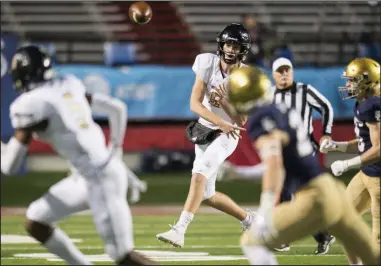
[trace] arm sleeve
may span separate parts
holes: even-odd
[[[127,125],[127,108],[126,104],[119,100],[120,99],[113,98],[107,95],[99,93],[93,93],[92,96],[92,110],[98,113],[102,113],[108,115],[109,124],[111,132],[111,145],[118,147],[122,146]]]

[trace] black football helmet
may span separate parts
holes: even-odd
[[[37,84],[44,81],[48,80],[52,78],[52,70],[50,70],[52,66],[52,61],[50,55],[42,49],[34,45],[29,45],[21,47],[17,50],[12,59],[11,68],[11,74],[13,81],[15,87],[17,91],[23,92],[31,90]]]
[[[228,64],[233,64],[238,63],[244,60],[250,48],[251,44],[251,37],[248,31],[240,24],[236,23],[232,23],[224,28],[219,34],[216,40],[218,45],[217,51],[217,55]],[[233,58],[227,58],[225,52],[223,51],[223,47],[225,43],[231,43],[240,45],[241,49],[239,53]]]

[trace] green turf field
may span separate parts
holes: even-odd
[[[156,240],[155,235],[169,229],[168,224],[172,223],[178,219],[178,215],[160,215],[134,216],[134,232],[136,248],[163,264],[169,265],[182,264],[217,265],[248,264],[238,245],[241,232],[240,223],[227,215],[215,214],[197,214],[186,235],[185,249],[176,249]],[[39,265],[64,264],[37,243],[28,243],[31,239],[26,237],[23,227],[24,216],[9,216],[2,213],[1,234],[1,265]],[[2,207],[9,206],[14,207],[18,206],[25,207],[32,201],[42,195],[54,183],[65,177],[65,173],[31,173],[26,176],[2,179],[1,193]],[[155,205],[157,209],[164,208],[167,204],[176,205],[183,204],[187,194],[189,185],[189,173],[161,173],[141,175],[140,177],[148,182],[148,193],[143,196],[140,205]],[[74,216],[60,223],[61,228],[66,231],[84,253],[97,264],[112,264],[105,254],[102,242],[95,230],[90,216]],[[316,244],[311,236],[293,244],[289,252],[278,253],[279,264],[298,265],[343,265],[347,263],[342,250],[338,244],[334,244],[328,255],[320,256],[313,255]],[[258,202],[260,191],[260,183],[251,181],[217,182],[217,189],[228,194],[239,203],[253,205]],[[355,172],[351,172],[342,178],[347,183]]]
[[[190,226],[186,236],[185,248],[176,249],[156,240],[155,235],[169,228],[168,224],[176,220],[177,216],[172,215],[154,216],[134,216],[134,232],[136,248],[156,260],[165,265],[197,264],[201,265],[210,264],[220,265],[225,264],[248,264],[238,245],[241,231],[240,224],[232,218],[225,215],[215,214],[201,214],[196,216],[195,220]],[[5,242],[13,238],[5,235],[25,235],[23,228],[23,217],[19,216],[3,217],[1,227],[2,236],[1,259],[1,265],[27,264],[32,265],[63,264],[62,260],[58,261],[37,243],[29,244],[6,244]],[[101,239],[97,234],[89,216],[74,216],[60,223],[60,227],[68,233],[70,237],[76,241],[79,248],[97,264],[111,264],[104,251]],[[316,245],[312,237],[293,243],[290,252],[277,253],[280,264],[295,265],[346,265],[346,259],[343,254],[342,248],[336,243],[332,246],[328,255],[318,256],[312,254]]]
[[[21,206],[25,207],[31,202],[45,193],[49,187],[66,176],[66,173],[41,173],[33,172],[23,176],[19,176],[7,177],[1,180],[1,206]],[[140,178],[147,181],[148,185],[148,192],[142,198],[140,204],[153,204],[157,205],[164,204],[183,204],[188,193],[190,178],[190,172],[181,172],[177,173],[172,172],[168,173],[145,174],[139,175]],[[216,190],[227,194],[239,203],[250,204],[254,204],[259,201],[260,191],[260,182],[248,180],[216,182]],[[355,171],[349,171],[339,178],[346,183],[355,175]]]

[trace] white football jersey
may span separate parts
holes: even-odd
[[[207,109],[221,117],[223,119],[232,123],[233,122],[216,100],[217,94],[215,91],[218,87],[222,83],[227,81],[227,75],[223,73],[220,67],[220,58],[216,54],[208,53],[202,53],[197,56],[193,65],[192,70],[205,82],[207,86],[205,95],[202,103]],[[215,129],[219,127],[212,123],[200,117],[198,122],[210,128]],[[241,67],[247,65],[241,64]]]
[[[64,77],[51,80],[28,92],[23,93],[11,104],[10,109],[11,123],[14,128],[24,128],[38,123],[44,120],[48,120],[48,126],[46,130],[34,133],[34,137],[51,145],[59,155],[68,160],[70,165],[77,169],[83,175],[89,174],[106,165],[110,157],[110,153],[106,146],[104,134],[99,125],[94,122],[92,115],[91,108],[85,96],[85,88],[82,82],[74,76],[64,76]]]

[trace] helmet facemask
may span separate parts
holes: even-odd
[[[367,97],[372,96],[379,95],[380,77],[380,65],[375,61],[371,59],[367,58],[356,58],[349,63],[346,68],[341,78],[345,78],[347,81],[345,87],[339,87],[339,92],[343,100],[344,99],[349,99],[356,98],[361,101]]]
[[[367,95],[367,94],[373,86],[372,82],[367,80],[367,76],[366,74],[360,75],[356,77],[347,76],[344,71],[342,78],[346,79],[346,86],[341,86],[339,87],[339,91],[340,95],[343,100],[357,98],[361,98]]]
[[[251,38],[249,32],[240,24],[236,23],[232,23],[223,29],[219,34],[216,40],[217,42],[217,54],[225,63],[230,64],[235,64],[239,63],[244,60],[250,48],[251,44]],[[225,44],[238,45],[240,48],[238,52],[232,52],[234,53],[227,52],[224,48]]]
[[[247,45],[241,44],[237,42],[233,41],[229,41],[225,42],[221,41],[219,42],[218,43],[218,51],[217,53],[224,62],[228,64],[236,64],[242,62],[245,58],[248,52],[248,48]],[[233,51],[234,52],[226,52],[224,49],[225,44],[239,45],[241,50],[237,53]]]

